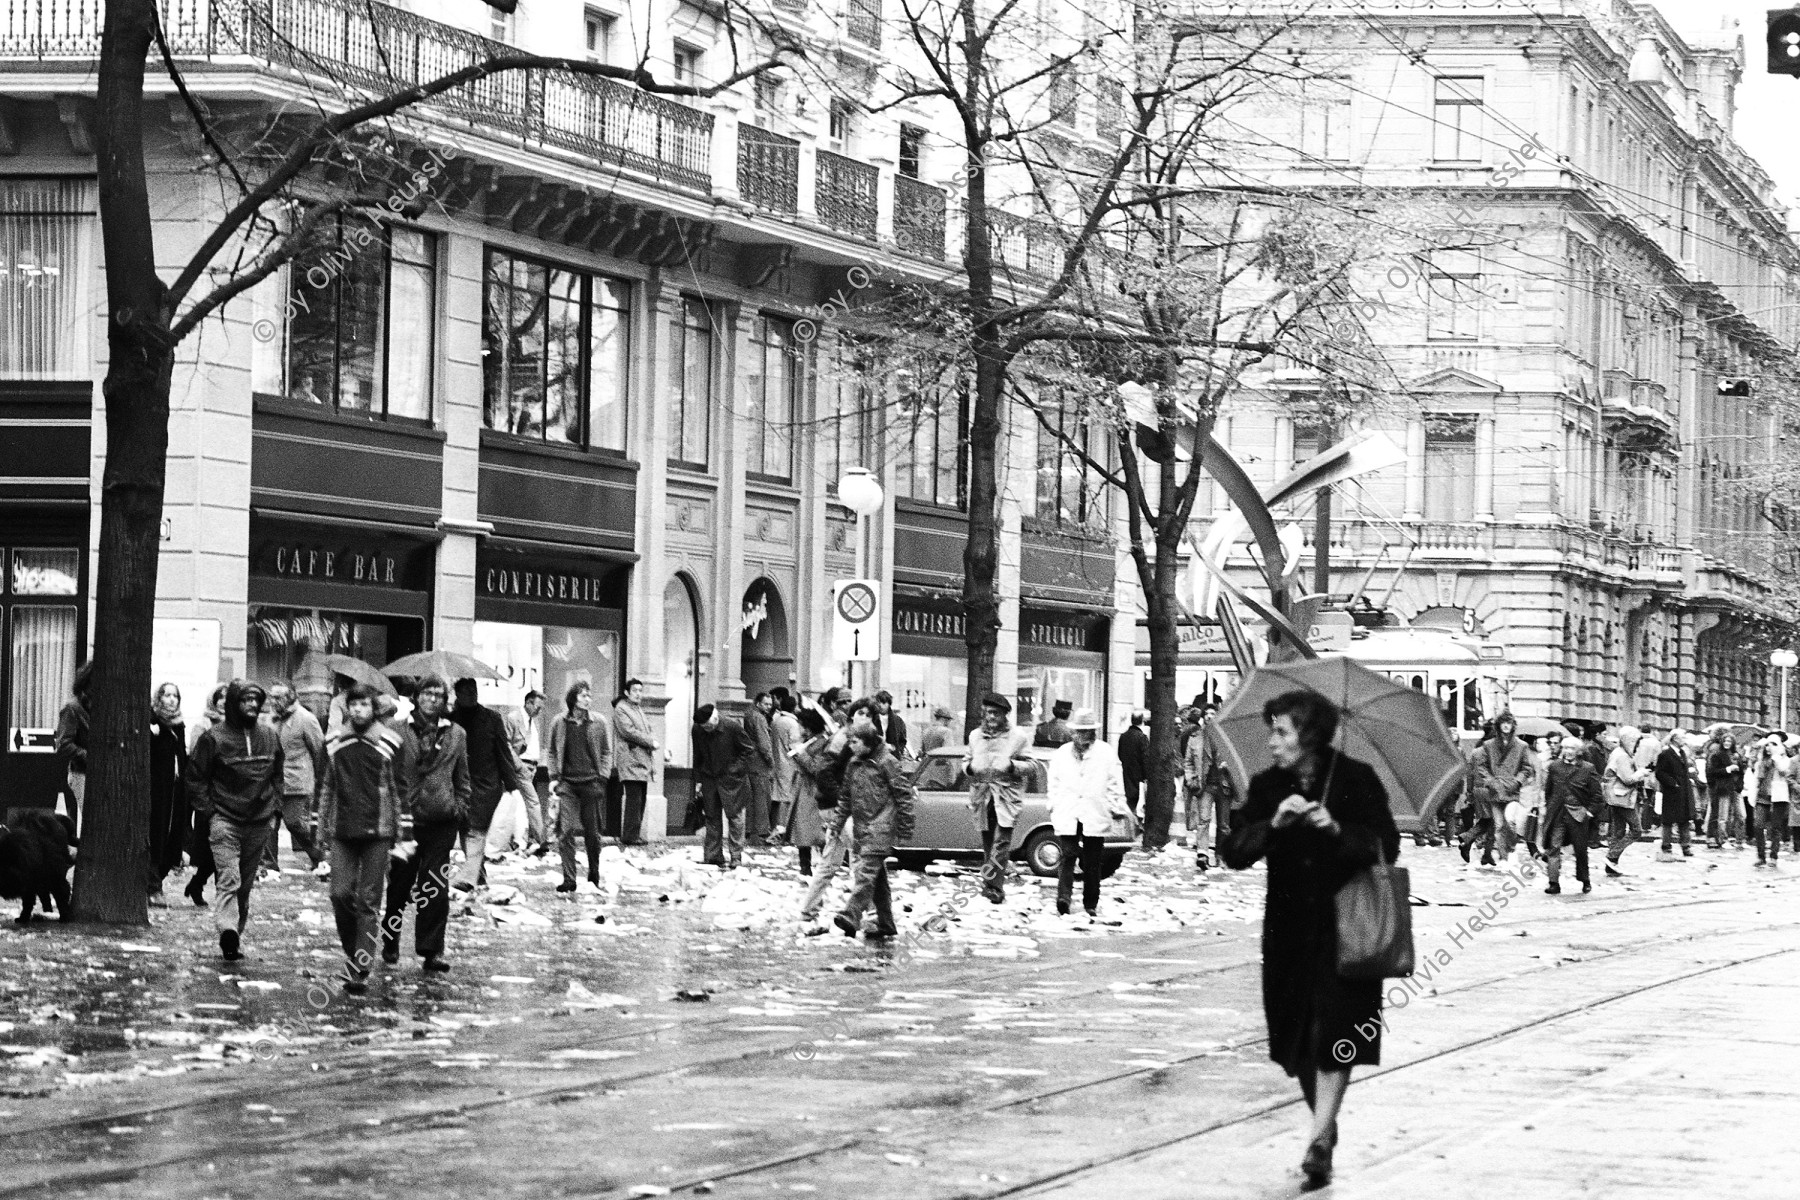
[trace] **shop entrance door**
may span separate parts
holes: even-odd
[[[64,786],[65,771],[55,751],[54,734],[60,710],[70,697],[82,645],[82,550],[72,547],[0,546],[0,637],[4,638],[7,653],[0,665],[0,696],[4,701],[7,720],[4,750],[0,750],[0,791],[4,807],[53,807]]]

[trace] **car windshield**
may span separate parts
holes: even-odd
[[[918,790],[936,792],[968,791],[970,786],[967,775],[963,772],[961,753],[953,751],[948,753],[931,753],[923,762],[915,779],[915,786]],[[1024,793],[1030,795],[1043,795],[1047,789],[1047,765],[1034,755],[1026,775]]]

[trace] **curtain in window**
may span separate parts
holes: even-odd
[[[386,401],[388,415],[429,421],[432,415],[432,365],[435,324],[435,268],[432,238],[416,230],[391,228],[386,355],[387,366]]]
[[[592,282],[589,409],[591,447],[623,451],[626,447],[630,349],[630,289],[628,283],[596,277]]]
[[[41,730],[54,728],[61,706],[70,696],[76,665],[76,632],[77,610],[74,606],[15,605],[11,610],[10,650],[11,668],[11,693],[9,707],[9,728]]]
[[[93,371],[82,301],[87,279],[88,218],[82,181],[16,179],[0,181],[0,378],[83,378]]]

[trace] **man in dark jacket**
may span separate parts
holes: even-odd
[[[577,889],[575,847],[577,830],[584,841],[587,855],[589,883],[599,885],[598,860],[602,838],[600,821],[606,783],[612,772],[614,754],[610,722],[592,715],[593,694],[591,684],[579,680],[565,693],[565,711],[550,727],[548,762],[552,790],[559,804],[559,850],[563,876],[557,891],[570,894]]]
[[[1474,757],[1473,786],[1479,817],[1477,824],[1464,834],[1461,852],[1466,863],[1472,842],[1480,839],[1483,851],[1480,865],[1493,866],[1496,833],[1501,857],[1510,856],[1519,836],[1506,818],[1507,805],[1521,798],[1523,787],[1533,774],[1528,748],[1515,736],[1517,723],[1510,712],[1503,712],[1496,720],[1496,737],[1480,745]]]
[[[401,779],[403,812],[410,815],[410,828],[402,817],[401,841],[390,860],[388,891],[382,927],[383,961],[397,963],[404,908],[410,900],[416,907],[415,948],[427,972],[447,972],[451,965],[444,955],[449,911],[449,857],[469,808],[472,793],[465,733],[446,716],[450,687],[440,675],[422,679],[414,698],[414,713],[401,731],[405,744],[406,773]]]
[[[1058,747],[1072,740],[1072,732],[1068,725],[1068,719],[1072,712],[1072,702],[1068,700],[1056,700],[1052,707],[1052,719],[1040,723],[1036,728],[1033,747],[1051,748]]]
[[[86,789],[87,751],[89,729],[88,694],[94,663],[90,660],[78,669],[73,680],[71,697],[60,710],[53,740],[56,753],[64,767],[70,806],[70,816],[79,824]]]
[[[1148,778],[1148,761],[1150,749],[1150,739],[1145,727],[1152,717],[1148,710],[1134,710],[1131,715],[1130,726],[1121,734],[1118,745],[1118,755],[1122,769],[1125,794],[1133,813],[1141,819],[1142,790]]]
[[[1560,894],[1559,875],[1562,845],[1566,842],[1574,848],[1577,880],[1581,883],[1583,893],[1591,890],[1588,867],[1589,823],[1605,807],[1599,777],[1585,756],[1583,742],[1571,735],[1562,741],[1558,758],[1546,768],[1543,840],[1547,879],[1546,894]]]
[[[247,923],[250,896],[281,799],[283,757],[278,734],[258,721],[266,693],[260,685],[239,679],[227,686],[223,719],[199,737],[190,756],[188,790],[194,812],[209,819],[209,841],[216,869],[214,916],[222,956],[230,961],[240,958],[241,935]]]
[[[883,733],[885,742],[896,758],[903,759],[907,756],[908,740],[908,730],[906,722],[899,714],[893,711],[893,696],[885,689],[876,692],[873,698],[877,726]]]
[[[706,823],[703,862],[733,870],[741,863],[744,835],[744,812],[750,797],[749,774],[756,759],[755,744],[741,723],[723,716],[713,704],[703,704],[695,713],[693,736],[695,789]]]
[[[1692,857],[1691,839],[1694,789],[1692,766],[1684,730],[1677,728],[1670,731],[1654,763],[1662,809],[1661,813],[1662,831],[1659,861],[1677,861],[1672,852],[1672,834],[1678,833],[1683,857]]]
[[[410,769],[405,736],[376,720],[375,690],[359,682],[346,693],[346,727],[327,741],[325,763],[320,773],[319,839],[332,863],[329,892],[341,945],[346,955],[343,989],[352,995],[365,993],[375,957],[383,886],[390,851],[400,832],[405,795],[401,783]]]
[[[773,701],[767,692],[757,693],[744,718],[744,728],[754,748],[754,756],[748,769],[749,799],[746,807],[744,837],[749,844],[760,846],[767,844],[771,827],[770,810],[773,799],[776,761],[774,737],[769,717],[773,710]]]
[[[459,892],[468,892],[484,880],[484,863],[488,832],[503,796],[510,791],[522,792],[530,785],[523,779],[503,716],[479,703],[477,682],[472,678],[462,678],[454,686],[456,708],[450,718],[463,730],[467,745],[471,791],[468,830],[462,842],[466,859],[452,886]]]

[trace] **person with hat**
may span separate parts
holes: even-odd
[[[1054,748],[1065,744],[1071,740],[1071,729],[1068,723],[1072,710],[1072,702],[1067,700],[1056,700],[1052,706],[1052,719],[1041,723],[1037,726],[1033,743],[1035,747]]]
[[[981,700],[981,724],[969,733],[963,765],[970,782],[970,805],[983,842],[982,893],[991,903],[1003,903],[1007,863],[1010,856],[1013,828],[1020,810],[1024,785],[1035,765],[1028,754],[1029,733],[1010,724],[1011,703],[997,692],[988,692]]]
[[[1105,841],[1115,819],[1127,813],[1122,768],[1117,754],[1109,744],[1098,740],[1099,721],[1094,711],[1083,709],[1070,721],[1071,740],[1051,754],[1048,771],[1048,797],[1051,820],[1062,851],[1058,877],[1056,907],[1058,915],[1069,915],[1075,868],[1078,860],[1083,874],[1083,907],[1090,920],[1097,920]]]

